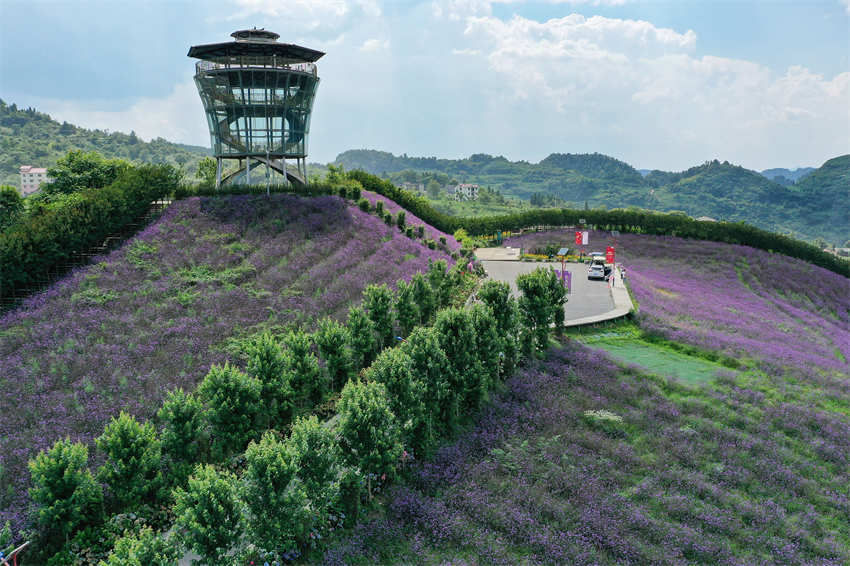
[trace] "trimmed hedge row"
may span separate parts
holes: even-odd
[[[84,190],[29,216],[16,223],[0,234],[0,297],[13,296],[16,292],[38,284],[59,266],[72,260],[76,254],[81,253],[102,242],[110,234],[119,231],[145,213],[153,201],[171,194],[177,186],[179,176],[172,167],[165,165],[143,165],[126,170],[113,184],[103,188]]]
[[[349,176],[362,184],[364,188],[389,198],[441,231],[453,233],[459,228],[464,228],[470,235],[477,236],[493,234],[497,231],[514,231],[535,226],[566,226],[578,224],[580,219],[584,219],[588,225],[601,229],[643,234],[666,235],[744,245],[772,252],[776,252],[807,261],[846,277],[850,277],[850,263],[823,251],[813,245],[787,236],[774,233],[740,222],[701,222],[686,216],[641,210],[619,209],[610,210],[540,209],[514,214],[484,217],[452,217],[436,211],[424,198],[417,196],[373,175],[358,170],[347,172]]]

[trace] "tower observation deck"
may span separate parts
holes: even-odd
[[[296,45],[277,42],[279,34],[261,29],[232,32],[233,42],[192,46],[187,56],[197,58],[195,80],[204,108],[210,133],[213,152],[217,162],[216,188],[228,183],[270,182],[271,177],[279,174],[292,183],[307,184],[306,162],[311,111],[319,80],[315,63],[325,53]],[[239,163],[237,170],[222,178],[222,163],[223,159],[237,159]],[[253,173],[255,169],[265,170],[264,176]],[[295,162],[287,165],[287,159]]]

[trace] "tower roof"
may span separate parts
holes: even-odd
[[[279,35],[268,30],[254,28],[250,30],[238,30],[231,34],[235,41],[220,43],[191,46],[188,53],[189,57],[207,60],[231,56],[276,56],[283,59],[298,62],[315,62],[326,53],[293,44],[281,43],[277,42]]]

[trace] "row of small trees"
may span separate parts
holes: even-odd
[[[173,564],[178,547],[192,549],[212,565],[230,562],[235,551],[254,558],[292,559],[314,546],[331,531],[356,519],[362,500],[369,501],[376,489],[396,476],[399,465],[432,449],[441,439],[455,431],[463,416],[473,414],[522,358],[547,345],[549,333],[563,311],[564,292],[553,272],[542,270],[520,277],[521,299],[512,299],[507,283],[487,282],[478,293],[480,303],[466,309],[448,306],[463,277],[459,269],[446,270],[444,262],[436,262],[409,283],[401,281],[395,294],[385,286],[370,286],[364,293],[363,307],[352,308],[346,326],[326,318],[314,335],[291,331],[279,342],[269,334],[257,337],[246,347],[244,372],[233,365],[213,366],[194,394],[178,390],[169,393],[154,423],[142,423],[124,412],[112,420],[95,443],[104,463],[93,474],[88,468],[88,448],[64,439],[30,461],[37,541],[52,564],[72,564],[78,557],[74,548],[110,545],[118,537],[116,518],[131,512],[152,518],[117,540],[103,564]],[[335,417],[324,423],[310,412],[340,388]],[[164,526],[173,515],[177,527],[170,536],[151,529]]]
[[[467,278],[460,265],[448,270],[444,261],[431,262],[426,273],[415,275],[410,282],[400,281],[395,292],[384,285],[367,287],[362,306],[350,309],[347,324],[325,318],[313,334],[291,330],[279,340],[267,334],[256,337],[246,345],[244,371],[230,364],[212,367],[194,394],[178,390],[168,393],[154,423],[142,423],[124,412],[112,420],[95,443],[103,465],[93,474],[88,468],[88,448],[83,444],[62,440],[30,462],[33,487],[30,495],[38,508],[33,521],[45,558],[58,551],[54,564],[71,563],[71,549],[94,544],[102,535],[104,518],[112,517],[105,526],[112,529],[115,516],[132,512],[146,516],[156,526],[169,515],[161,509],[172,501],[182,501],[175,488],[186,488],[189,475],[198,473],[196,467],[241,462],[246,445],[259,441],[271,446],[271,440],[259,438],[264,430],[292,431],[313,429],[319,426],[305,415],[335,396],[346,383],[374,362],[383,350],[421,328],[434,323],[437,311],[447,306]],[[351,486],[357,477],[349,471],[341,475],[339,497],[347,493],[344,508],[352,508]],[[318,503],[313,502],[318,491],[306,489],[311,509],[339,507],[343,500],[323,496]],[[317,529],[328,521],[316,519]],[[432,421],[430,431],[438,430]],[[425,449],[422,442],[415,449]]]

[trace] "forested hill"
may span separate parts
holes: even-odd
[[[70,150],[96,151],[107,158],[119,158],[147,163],[167,163],[182,167],[192,175],[196,169],[198,161],[211,153],[208,148],[173,143],[160,138],[147,142],[142,141],[133,133],[110,132],[80,128],[66,122],[61,123],[54,120],[47,114],[39,112],[31,108],[21,109],[0,99],[0,183],[20,187],[19,169],[20,165],[32,165],[40,167],[50,167]]]
[[[523,161],[512,162],[503,157],[480,154],[457,160],[401,156],[375,150],[350,150],[339,155],[335,161],[348,169],[361,169],[374,174],[383,175],[401,171],[442,172],[459,182],[472,182],[498,189],[506,195],[529,199],[536,194],[552,195],[564,201],[564,205],[614,208],[633,206],[662,211],[682,211],[693,217],[706,216],[720,220],[743,221],[765,229],[786,233],[809,241],[821,239],[841,246],[850,238],[850,155],[834,158],[794,183],[780,184],[755,171],[717,160],[709,161],[681,172],[651,171],[645,176],[629,164],[603,154],[552,154],[538,163]]]

